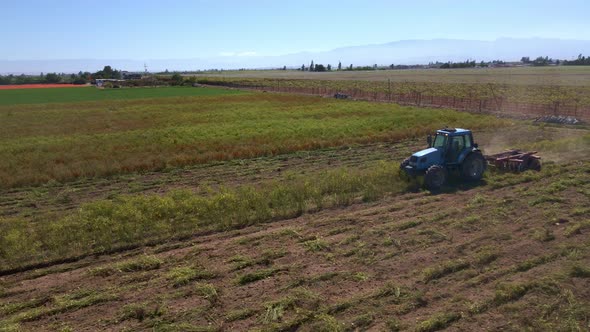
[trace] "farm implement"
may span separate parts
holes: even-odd
[[[520,172],[527,170],[532,170],[541,171],[541,166],[540,157],[536,155],[537,151],[529,152],[525,152],[518,150],[509,150],[504,152],[496,154],[484,156],[488,164],[502,170],[506,170]]]
[[[423,175],[426,188],[433,190],[439,189],[447,180],[449,174],[456,173],[466,181],[477,181],[481,179],[488,165],[498,169],[519,172],[531,169],[539,171],[541,167],[540,158],[533,152],[525,152],[518,150],[509,150],[501,153],[485,156],[473,140],[473,136],[471,130],[456,128],[446,128],[437,131],[433,139],[430,134],[427,139],[428,148],[415,153],[400,164],[400,170],[412,177]]]

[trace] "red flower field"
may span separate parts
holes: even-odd
[[[62,84],[22,84],[20,85],[0,85],[0,90],[22,89],[27,89],[48,88],[55,88],[76,87],[86,87],[87,85]]]

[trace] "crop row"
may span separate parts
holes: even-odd
[[[121,196],[111,200],[101,200],[83,205],[77,212],[59,219],[45,222],[22,219],[0,219],[0,266],[5,270],[37,263],[70,258],[93,253],[102,253],[188,235],[203,231],[236,229],[250,225],[295,217],[307,212],[333,206],[347,206],[360,196],[364,201],[372,201],[388,193],[398,193],[404,190],[408,184],[399,177],[397,165],[390,163],[378,163],[367,170],[339,169],[323,172],[316,177],[299,176],[283,181],[272,181],[258,187],[246,186],[235,189],[223,189],[206,197],[187,191],[174,191],[162,196],[158,195]]]
[[[514,102],[532,104],[553,105],[557,104],[577,106],[590,106],[590,87],[584,86],[534,85],[481,83],[451,83],[429,82],[399,82],[347,80],[279,79],[255,78],[210,77],[201,77],[198,82],[204,84],[212,85],[259,88],[270,90],[284,91],[306,89],[319,92],[324,92],[340,91],[347,94],[356,94],[360,93],[371,94],[399,95],[418,94],[425,96],[435,96],[474,99],[491,99],[500,101]]]
[[[99,177],[118,174],[160,170],[215,161],[259,157],[349,144],[397,140],[421,136],[439,127],[450,124],[472,128],[481,128],[505,124],[501,119],[438,109],[421,109],[363,102],[341,103],[334,100],[300,96],[257,94],[242,94],[220,97],[167,98],[109,103],[93,102],[70,104],[25,105],[0,108],[0,117],[5,119],[0,137],[0,188],[42,184],[52,180],[62,182],[85,177]]]

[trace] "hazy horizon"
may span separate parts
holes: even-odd
[[[5,3],[0,28],[11,33],[1,34],[0,72],[64,71],[55,61],[93,60],[86,65],[95,69],[99,62],[130,70],[142,70],[145,61],[152,70],[190,70],[214,68],[262,68],[278,66],[299,67],[307,53],[306,64],[313,56],[327,54],[338,57],[334,52],[346,52],[349,47],[380,45],[402,41],[460,40],[491,43],[500,39],[528,39],[574,41],[587,41],[590,22],[587,18],[590,3],[578,0],[562,5],[547,0],[497,1],[490,3],[475,3],[468,1],[431,0],[411,3],[381,0],[359,2],[346,0],[317,2],[309,0],[284,2],[265,0],[238,2],[227,0],[172,0],[167,2],[130,0],[122,2],[113,0],[94,2],[67,0],[46,1],[38,0],[25,0]],[[467,56],[483,61],[493,51],[453,54],[425,47],[423,57],[447,62]],[[352,58],[346,53],[340,58],[328,59],[333,65],[340,61],[370,65],[382,58],[365,55]],[[423,61],[414,54],[404,55],[403,50],[395,49],[399,56],[392,58],[392,62],[407,62]],[[109,63],[115,60],[129,69]],[[565,57],[576,56],[573,48]],[[40,64],[53,62],[56,68]],[[532,57],[551,54],[524,54]],[[24,71],[23,64],[35,67]],[[278,60],[265,65],[263,60]],[[588,50],[580,46],[579,54]]]
[[[350,65],[361,66],[400,64],[405,65],[427,64],[431,62],[463,61],[467,60],[486,61],[498,60],[509,61],[517,61],[525,55],[533,59],[539,56],[548,56],[555,59],[568,60],[576,58],[578,54],[590,54],[590,40],[574,40],[531,38],[525,39],[501,38],[493,41],[464,40],[456,39],[409,40],[398,41],[381,44],[346,46],[324,52],[303,52],[274,56],[247,56],[235,58],[226,58],[146,59],[73,59],[41,60],[0,60],[0,74],[23,74],[33,75],[43,72],[52,72],[75,73],[82,71],[94,72],[108,65],[116,69],[136,72],[144,70],[145,64],[150,72],[171,71],[193,71],[213,69],[233,70],[238,69],[269,69],[286,67],[290,69],[298,68],[302,65],[309,65],[310,61],[336,67],[340,61],[345,68]]]

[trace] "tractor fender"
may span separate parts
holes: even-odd
[[[462,164],[466,158],[470,155],[474,153],[482,154],[483,157],[482,151],[479,149],[474,147],[470,150],[466,150],[462,152],[459,156],[458,160],[458,164]]]
[[[459,169],[460,173],[465,180],[476,181],[480,180],[482,178],[483,174],[487,168],[487,162],[481,151],[471,151],[465,156],[464,160],[460,163],[460,167]]]

